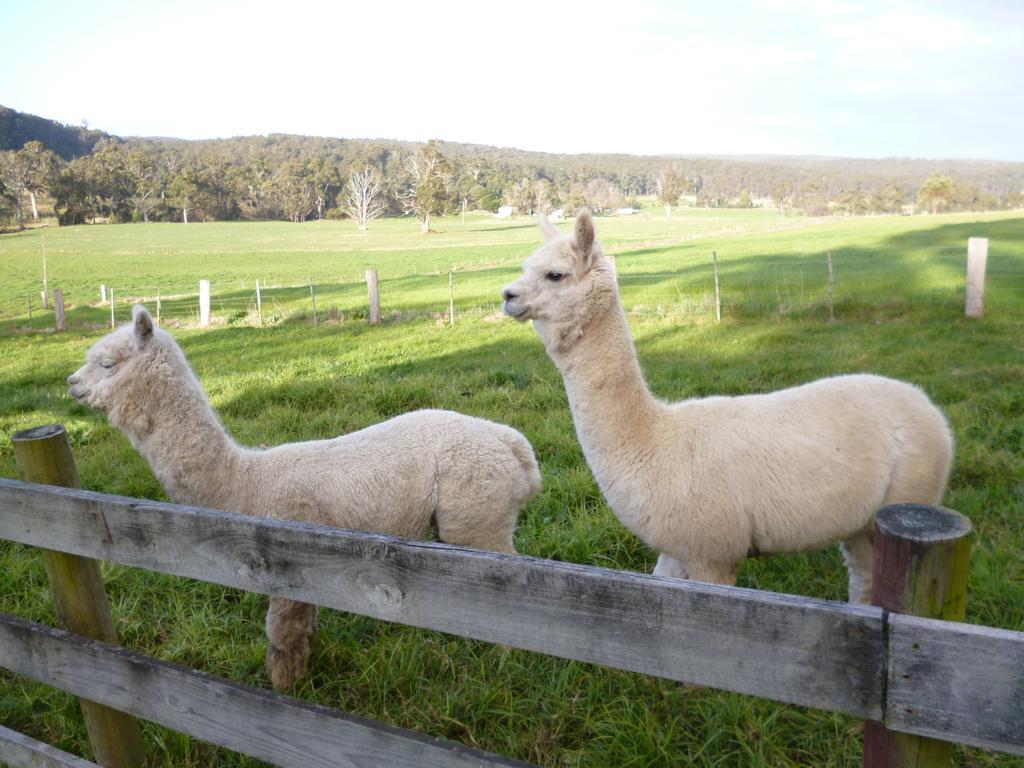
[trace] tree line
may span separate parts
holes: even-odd
[[[349,217],[365,232],[371,220],[382,215],[414,215],[429,232],[431,217],[465,209],[493,211],[505,204],[520,212],[562,210],[568,215],[584,204],[599,212],[637,205],[637,198],[654,195],[669,208],[681,204],[711,208],[773,206],[783,213],[858,215],[901,212],[911,205],[930,212],[1024,207],[1024,164],[957,161],[869,161],[833,158],[651,157],[620,155],[554,155],[443,142],[413,143],[280,135],[201,141],[162,139],[122,139],[104,134],[67,160],[38,139],[0,153],[0,217],[20,226],[39,215],[39,198],[46,197],[60,223],[225,220],[306,220]]]

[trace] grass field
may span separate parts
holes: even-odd
[[[152,473],[119,432],[67,396],[64,380],[103,331],[110,308],[98,306],[98,284],[114,285],[120,297],[179,296],[165,303],[166,317],[230,432],[245,445],[329,437],[420,407],[441,407],[506,422],[525,432],[537,451],[546,485],[522,516],[515,544],[526,555],[649,572],[655,556],[617,522],[601,499],[575,438],[561,380],[531,329],[496,316],[497,292],[541,238],[532,223],[469,218],[437,221],[435,234],[421,237],[410,220],[380,221],[361,239],[350,222],[107,226],[37,230],[0,238],[0,476],[16,477],[8,435],[18,429],[54,421],[67,425],[85,488],[133,496],[165,498]],[[957,437],[957,455],[946,504],[972,517],[976,532],[967,621],[1024,631],[1024,216],[1005,214],[830,220],[785,219],[766,211],[687,211],[666,222],[658,216],[597,220],[599,235],[614,253],[639,355],[653,392],[668,399],[766,391],[833,374],[867,370],[916,382],[946,411]],[[548,766],[858,766],[861,724],[844,717],[676,684],[325,610],[317,630],[311,676],[296,694],[352,712]],[[162,658],[263,687],[263,597],[118,566],[103,565],[116,622],[125,646]],[[0,722],[81,755],[88,751],[80,715],[70,698],[0,671]],[[743,586],[843,600],[846,582],[837,550],[807,555],[748,561],[739,574]],[[24,547],[0,542],[0,611],[54,623],[41,561]],[[145,734],[159,766],[250,766],[259,764],[148,724]],[[971,235],[991,238],[985,318],[969,321],[962,316],[966,239]],[[68,333],[40,332],[53,318],[37,308],[44,237],[51,288],[62,286],[70,306]],[[257,328],[247,304],[255,282],[301,286],[313,277],[321,322],[313,326],[306,289],[283,289]],[[379,269],[386,321],[374,329],[366,325],[363,269]],[[212,279],[218,325],[202,331],[191,326],[198,278]],[[720,255],[725,319],[716,325],[708,301],[711,249]],[[961,749],[960,765],[1021,768],[1024,759]],[[836,323],[827,322],[825,254],[831,250],[836,270]],[[448,272],[456,265],[457,323],[447,326]],[[34,332],[28,331],[27,296],[35,291]],[[128,303],[117,305],[118,319],[128,318]]]

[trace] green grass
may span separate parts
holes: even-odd
[[[44,231],[52,285],[64,285],[72,328],[66,334],[30,333],[20,299],[39,287],[42,231],[0,237],[0,308],[0,476],[16,477],[8,435],[17,429],[54,421],[67,425],[85,488],[134,496],[165,498],[151,471],[123,437],[99,415],[69,400],[63,380],[102,332],[107,308],[94,306],[99,282],[124,286],[124,296],[187,293],[200,275],[214,280],[216,297],[252,279],[337,286],[339,317],[357,316],[364,289],[357,279],[368,265],[381,271],[384,307],[403,313],[372,329],[358,318],[312,324],[299,288],[270,327],[254,327],[247,316],[203,331],[190,327],[184,310],[175,333],[229,430],[243,444],[329,437],[420,407],[444,407],[509,423],[524,432],[536,448],[546,485],[521,518],[516,547],[529,555],[631,570],[650,570],[655,556],[617,522],[604,503],[579,450],[561,381],[531,329],[493,316],[496,292],[540,239],[532,224],[471,219],[438,221],[436,234],[420,237],[413,221],[381,221],[362,239],[349,223],[97,226]],[[641,362],[654,391],[665,399],[765,391],[832,374],[868,370],[917,382],[945,409],[956,433],[957,453],[947,505],[970,515],[976,530],[967,621],[1024,631],[1024,295],[1024,218],[1004,214],[816,221],[782,219],[769,212],[690,212],[672,218],[598,219],[599,233],[615,254]],[[858,766],[861,725],[841,716],[701,689],[325,610],[316,633],[311,676],[296,693],[309,700],[548,766]],[[263,597],[109,564],[103,567],[119,631],[129,648],[264,687]],[[80,715],[70,698],[0,671],[2,723],[82,755],[89,753]],[[750,561],[740,571],[742,586],[842,600],[846,583],[837,551]],[[54,623],[39,557],[24,547],[0,542],[0,610]],[[160,766],[249,766],[258,764],[147,723],[146,737]],[[962,318],[965,239],[976,234],[991,238],[985,319]],[[726,320],[717,326],[706,303],[712,248],[720,257]],[[959,750],[960,765],[1021,768],[1024,760],[977,750]],[[454,328],[435,320],[447,307],[447,271],[454,263],[461,313]],[[836,273],[836,323],[827,323],[824,252],[832,251]],[[52,317],[36,315],[37,330]]]

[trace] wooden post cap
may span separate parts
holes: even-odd
[[[876,514],[876,530],[888,536],[919,543],[932,545],[959,539],[971,533],[972,527],[970,520],[958,512],[947,508],[918,504],[904,503],[887,506]]]
[[[13,433],[11,437],[12,442],[24,442],[28,441],[50,439],[66,432],[65,428],[59,424],[46,425],[34,427]]]

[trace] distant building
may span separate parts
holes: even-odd
[[[564,214],[564,210],[561,208],[557,208],[552,211],[548,216],[549,220],[554,221],[560,221],[565,218]]]
[[[514,206],[500,206],[496,214],[496,218],[511,218],[514,212]]]
[[[635,214],[637,211],[637,209],[630,207],[623,207],[615,210],[615,214],[621,216],[626,216]]]

